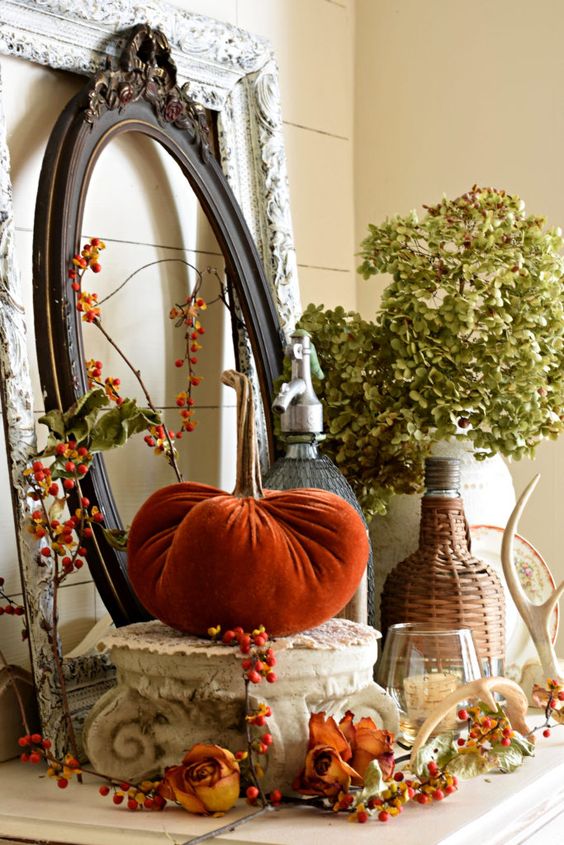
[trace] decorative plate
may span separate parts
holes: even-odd
[[[499,576],[504,588],[506,600],[506,676],[519,682],[523,666],[526,661],[537,657],[537,653],[527,628],[519,613],[506,585],[501,559],[501,546],[504,529],[498,526],[474,525],[470,528],[472,540],[472,555],[489,563]],[[516,533],[514,540],[514,556],[518,574],[522,587],[531,601],[536,604],[542,604],[556,587],[555,583],[549,567],[539,552],[524,538]],[[556,605],[553,616],[551,637],[553,644],[557,638],[559,619],[559,609]]]

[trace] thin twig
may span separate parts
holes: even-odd
[[[198,837],[189,839],[180,845],[197,845],[225,833],[232,831],[263,814],[274,809],[271,805],[267,804],[256,811],[228,824],[224,825]]]
[[[249,768],[255,785],[259,791],[261,801],[263,808],[268,805],[268,802],[265,795],[259,778],[255,768],[253,756],[253,740],[250,722],[245,718],[246,730],[246,734],[248,753]],[[250,711],[249,692],[249,680],[245,675],[245,716],[249,715]]]
[[[159,414],[154,405],[142,378],[139,370],[134,367],[134,366],[114,340],[104,328],[99,317],[92,322],[99,329],[110,344],[117,352],[136,378],[143,392],[150,409],[157,415]],[[169,447],[167,458],[176,475],[178,482],[182,482],[182,475],[179,469],[174,452],[174,447],[167,427],[163,422],[163,428]]]
[[[27,720],[23,700],[17,684],[17,680],[8,663],[2,651],[0,649],[0,664],[3,664],[5,670],[10,680],[16,699],[22,722],[22,724],[26,734],[30,734],[30,729]]]
[[[178,262],[194,270],[198,276],[198,289],[201,284],[202,278],[202,272],[194,265],[184,259],[178,258],[166,258],[153,261],[139,267],[132,273],[115,289],[101,300],[99,301],[99,305],[101,305],[122,290],[130,280],[143,270],[162,263]]]

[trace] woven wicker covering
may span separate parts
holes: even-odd
[[[382,629],[384,634],[390,625],[405,622],[418,622],[442,628],[468,628],[472,630],[480,659],[488,662],[490,667],[499,666],[498,660],[504,661],[505,643],[505,601],[502,586],[496,574],[488,565],[472,556],[469,549],[469,535],[461,498],[433,497],[423,497],[419,549],[391,570],[385,582],[381,600]]]

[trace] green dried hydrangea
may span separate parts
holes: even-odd
[[[419,220],[416,212],[386,220],[381,226],[369,226],[369,236],[362,242],[360,271],[365,279],[380,273],[392,273],[393,280],[385,290],[375,322],[365,321],[357,313],[309,305],[298,325],[311,332],[327,379],[315,385],[325,405],[328,438],[325,449],[348,478],[368,515],[383,511],[391,493],[412,492],[421,487],[423,460],[433,442],[457,435],[472,440],[482,458],[498,453],[517,459],[532,454],[542,438],[556,438],[564,426],[564,259],[560,253],[563,243],[560,230],[545,228],[544,218],[527,215],[521,199],[493,189],[476,187],[456,200],[443,199]]]

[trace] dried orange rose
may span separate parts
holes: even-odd
[[[328,797],[335,797],[341,792],[348,792],[352,778],[358,778],[358,773],[346,762],[352,755],[350,745],[332,717],[325,719],[325,712],[310,715],[308,751],[306,756],[305,767],[301,774],[296,777],[292,785],[293,789],[305,795],[320,795]]]
[[[391,778],[394,770],[393,734],[387,730],[379,729],[370,717],[361,718],[356,725],[353,723],[354,715],[348,710],[339,724],[339,728],[347,739],[352,750],[351,765],[359,774],[362,781],[369,763],[373,760],[377,760],[385,780]]]
[[[217,745],[200,743],[193,746],[184,757],[181,765],[171,767],[166,769],[159,791],[163,798],[177,802],[190,812],[197,814],[210,814],[226,812],[234,805],[239,795],[240,783],[240,773],[239,766],[233,754]]]
[[[307,752],[304,771],[293,781],[292,789],[305,795],[318,795],[328,797],[336,797],[342,792],[348,792],[352,778],[358,778],[358,773],[347,764],[332,746],[316,746]]]

